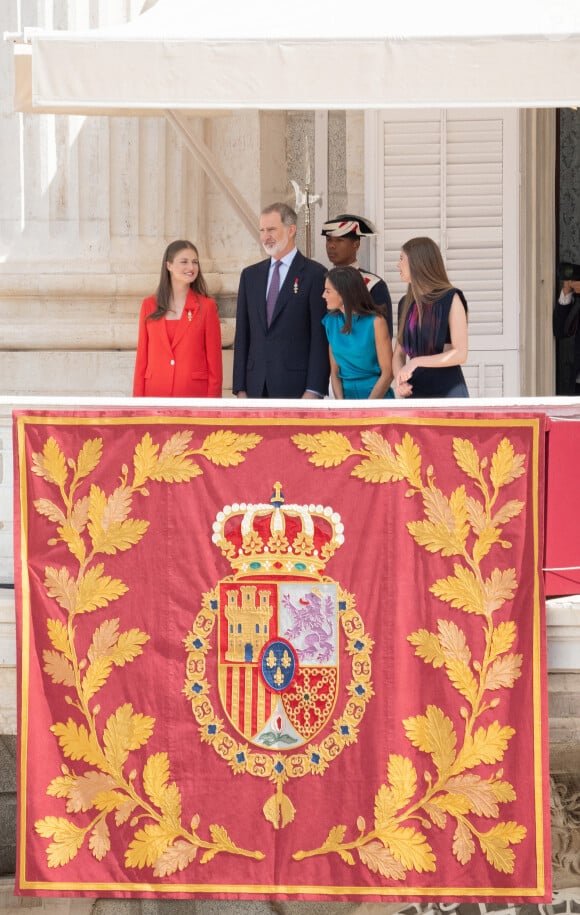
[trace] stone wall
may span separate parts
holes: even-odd
[[[220,311],[224,352],[224,395],[231,393],[231,356],[237,286],[241,267],[261,257],[257,236],[244,225],[227,194],[211,181],[174,123],[162,117],[113,117],[15,114],[12,105],[13,79],[12,50],[8,42],[0,42],[0,200],[0,395],[25,394],[130,396],[140,302],[156,289],[164,246],[174,238],[189,238],[198,246],[203,271]],[[283,164],[288,153],[284,113],[239,112],[210,118],[184,117],[187,132],[208,150],[215,171],[237,187],[249,212],[258,214],[263,202],[293,195]],[[139,14],[143,0],[126,0],[118,4],[95,4],[88,0],[22,0],[17,4],[4,4],[1,29],[13,32],[26,27],[78,28],[113,24]]]
[[[580,111],[573,109],[562,109],[559,114],[560,135],[559,182],[559,246],[558,259],[580,263]]]

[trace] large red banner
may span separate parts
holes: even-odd
[[[548,789],[545,636],[541,565],[543,553],[544,418],[536,415],[488,415],[325,409],[15,413],[17,603],[19,650],[19,768],[17,890],[20,894],[362,900],[455,900],[535,902],[551,900]]]
[[[572,595],[580,593],[580,539],[578,535],[578,520],[580,516],[580,488],[576,484],[578,460],[580,449],[580,422],[574,419],[550,418],[547,423],[547,435],[548,449],[546,481],[545,556],[545,591],[548,596]]]

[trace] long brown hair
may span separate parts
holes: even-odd
[[[162,261],[159,284],[155,293],[157,308],[148,316],[146,320],[158,320],[166,314],[170,306],[171,296],[171,280],[170,273],[167,267],[167,262],[172,263],[179,252],[185,249],[192,250],[199,260],[199,254],[195,245],[188,240],[175,240],[167,246]],[[193,291],[207,297],[208,293],[206,283],[200,265],[197,277],[189,286]]]
[[[411,280],[404,298],[398,328],[398,340],[402,343],[402,336],[406,317],[413,303],[416,302],[420,323],[423,315],[423,308],[431,305],[446,292],[453,287],[449,280],[440,250],[437,244],[430,237],[414,237],[402,245],[402,250],[407,256]]]
[[[386,309],[374,302],[358,268],[351,266],[341,266],[330,269],[325,276],[341,298],[344,306],[345,321],[341,333],[350,334],[352,327],[352,314],[381,316],[386,319]]]

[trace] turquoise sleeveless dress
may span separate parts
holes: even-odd
[[[333,356],[339,367],[339,377],[342,383],[345,399],[367,399],[381,373],[376,351],[374,328],[375,315],[353,315],[351,333],[344,335],[341,331],[346,319],[342,312],[328,312],[322,320]],[[389,398],[394,397],[394,393],[390,387],[384,397]]]

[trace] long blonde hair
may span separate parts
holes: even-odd
[[[404,298],[398,328],[398,339],[401,343],[406,317],[414,301],[417,305],[419,323],[423,315],[423,307],[429,306],[450,289],[454,288],[449,280],[440,250],[436,243],[430,237],[413,237],[402,245],[402,250],[407,256],[411,280]]]

